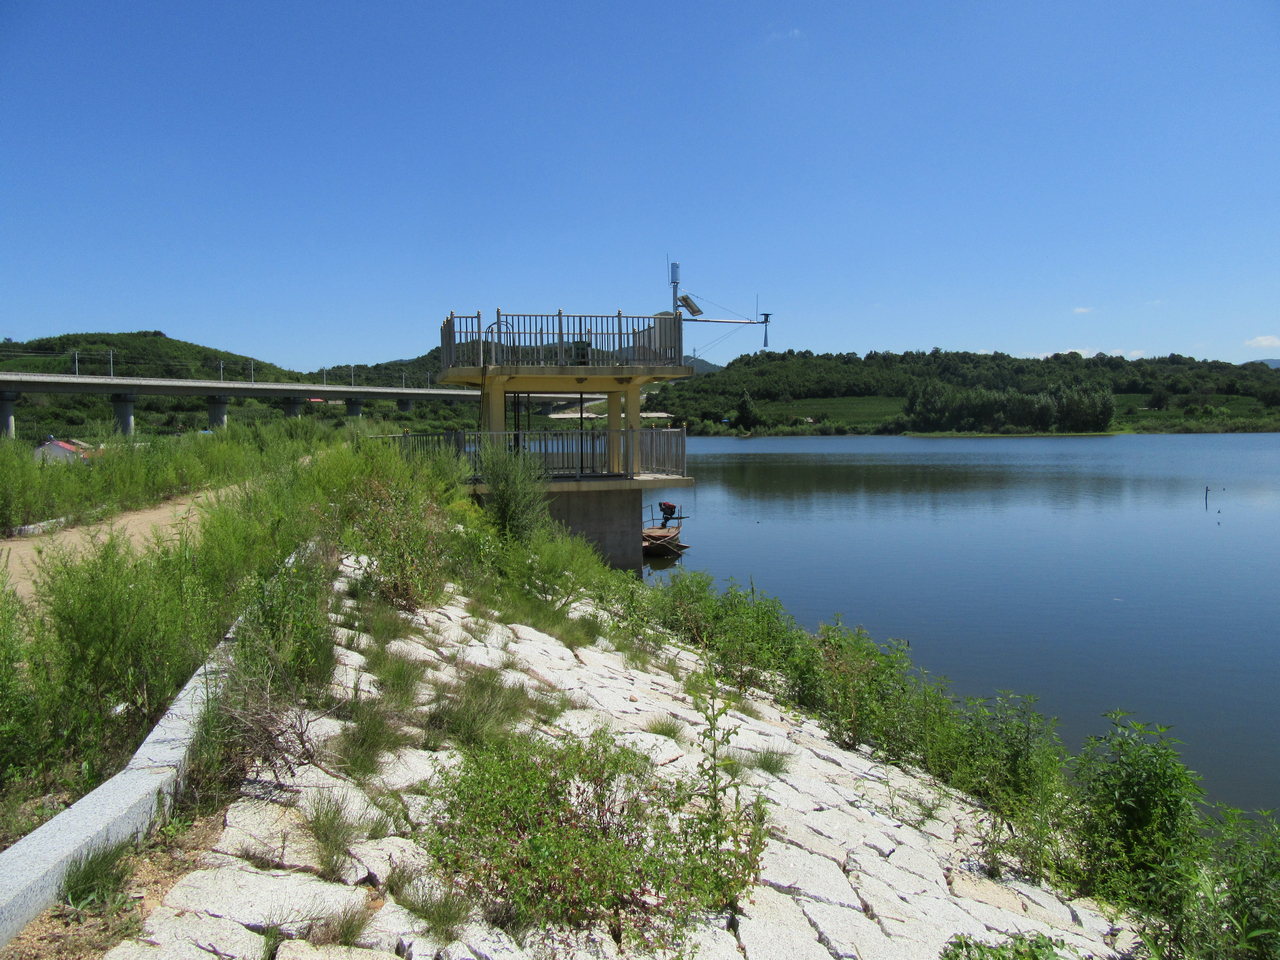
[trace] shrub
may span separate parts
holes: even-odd
[[[1176,927],[1184,921],[1190,887],[1204,851],[1197,808],[1203,794],[1195,776],[1179,761],[1175,740],[1165,735],[1168,728],[1132,722],[1122,710],[1107,713],[1113,727],[1107,734],[1088,738],[1075,765],[1075,779],[1083,812],[1079,825],[1084,890],[1168,918]]]
[[[369,576],[377,593],[400,609],[413,610],[437,598],[443,584],[444,552],[441,541],[442,513],[432,500],[429,488],[406,477],[372,480],[356,494],[362,500],[357,518],[351,529],[349,543],[354,552],[369,556],[374,561]]]
[[[150,727],[217,637],[217,623],[189,557],[172,548],[156,548],[139,555],[115,532],[92,542],[81,556],[65,550],[46,553],[36,579],[36,600],[40,615],[29,665],[54,740],[71,750],[102,734],[106,728]]]
[[[334,669],[333,626],[327,613],[332,571],[324,562],[321,552],[316,550],[296,562],[285,565],[275,578],[257,581],[237,634],[237,661],[244,670],[268,684],[278,684],[300,695],[327,683]]]
[[[480,455],[481,476],[487,490],[484,496],[484,509],[501,537],[526,543],[549,523],[545,472],[540,461],[533,456],[510,450],[503,444],[491,442],[483,446]]]

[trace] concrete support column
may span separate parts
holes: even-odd
[[[283,403],[283,409],[285,417],[295,418],[301,416],[305,399],[300,397],[285,397]]]
[[[506,428],[506,404],[504,387],[507,377],[494,377],[489,379],[482,391],[481,400],[482,407],[481,414],[481,430],[485,432],[504,432]]]
[[[401,399],[397,401],[397,411],[404,413],[408,413],[412,411],[414,406],[414,399]]]
[[[136,401],[136,394],[111,394],[111,400],[117,428],[122,435],[129,436],[134,433],[134,405]]]
[[[15,409],[15,403],[21,395],[16,392],[2,391],[0,395],[0,436],[11,438],[16,438]]]
[[[628,432],[628,443],[631,461],[629,472],[633,474],[640,472],[640,456],[638,431],[641,427],[640,395],[640,384],[631,384],[626,387],[626,428]]]
[[[227,396],[214,395],[207,398],[209,429],[225,428],[227,424],[227,409],[231,398]]]
[[[346,416],[358,418],[362,417],[363,398],[348,398],[346,401]]]
[[[607,421],[609,433],[609,471],[613,473],[622,472],[625,446],[623,442],[622,427],[622,392],[611,392],[607,395]]]

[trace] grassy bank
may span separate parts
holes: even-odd
[[[198,770],[234,779],[246,762],[289,736],[287,701],[333,711],[353,724],[335,748],[343,770],[360,779],[408,725],[426,730],[427,746],[453,745],[463,761],[442,795],[457,829],[443,834],[433,853],[457,871],[468,895],[516,905],[512,926],[562,917],[578,922],[603,888],[637,925],[655,896],[680,909],[730,904],[748,878],[755,820],[718,793],[732,761],[726,740],[714,746],[704,794],[686,796],[688,809],[718,809],[724,818],[695,820],[692,834],[663,834],[664,846],[598,847],[609,856],[586,884],[556,872],[587,834],[539,832],[549,858],[518,874],[492,839],[505,823],[493,784],[511,785],[540,810],[562,787],[558,769],[588,770],[602,782],[638,784],[637,798],[653,795],[634,759],[601,743],[558,754],[515,739],[523,723],[565,705],[520,698],[491,674],[460,675],[423,715],[410,706],[423,669],[397,660],[389,643],[406,622],[394,612],[432,603],[452,581],[488,616],[535,626],[575,648],[603,635],[636,663],[657,659],[672,639],[704,653],[710,674],[687,678],[686,687],[714,712],[748,688],[760,688],[816,718],[836,743],[923,771],[981,801],[989,812],[982,847],[989,872],[1027,874],[1115,904],[1140,917],[1154,956],[1272,958],[1280,953],[1280,830],[1273,819],[1209,805],[1166,731],[1118,714],[1073,757],[1029,697],[957,700],[942,681],[916,670],[907,651],[836,623],[811,634],[798,627],[778,601],[732,585],[721,591],[707,574],[682,572],[654,587],[606,567],[590,547],[551,526],[536,492],[539,477],[514,463],[488,465],[502,474],[483,511],[457,495],[462,472],[447,456],[409,462],[379,442],[364,442],[289,464],[208,515],[199,538],[134,555],[108,540],[83,561],[51,562],[30,610],[8,598],[0,609],[0,632],[9,658],[0,716],[19,718],[4,738],[29,738],[7,756],[7,785],[82,785],[106,772],[109,759],[144,732],[163,698],[239,610],[248,610],[237,653],[237,680],[214,720]],[[379,704],[330,702],[325,686],[333,652],[325,591],[339,551],[371,557],[375,564],[350,584],[349,624],[374,638],[365,656],[384,693]],[[572,899],[547,898],[547,879],[574,884]],[[302,542],[314,544],[305,561],[281,569],[281,562]],[[729,876],[708,868],[736,849]],[[575,819],[567,807],[546,820],[547,828]],[[129,612],[108,627],[100,622],[116,609]],[[422,903],[439,920],[448,903]]]
[[[1152,955],[1174,957],[1274,957],[1280,954],[1280,828],[1268,812],[1249,817],[1229,807],[1207,805],[1196,776],[1179,761],[1176,741],[1161,727],[1142,724],[1120,712],[1108,715],[1110,730],[1087,741],[1080,755],[1070,756],[1058,741],[1052,721],[1035,712],[1035,698],[1011,695],[959,701],[948,693],[946,682],[915,669],[904,646],[876,644],[863,630],[832,624],[811,635],[797,626],[777,601],[733,586],[719,593],[707,574],[681,572],[643,596],[651,617],[686,641],[708,650],[724,677],[741,686],[764,686],[816,715],[837,744],[870,748],[883,760],[919,769],[985,803],[990,814],[983,842],[988,869],[993,875],[1012,870],[1123,906],[1142,918]]]
[[[53,519],[64,519],[69,523],[105,519],[120,512],[152,505],[166,499],[207,488],[224,486],[273,472],[291,461],[362,435],[362,427],[334,427],[312,420],[281,420],[267,424],[241,425],[233,423],[223,430],[172,437],[108,437],[82,464],[42,463],[35,460],[30,447],[20,442],[0,438],[0,531]]]
[[[303,436],[273,455],[247,443],[235,444],[224,459],[244,468],[257,464],[255,479],[206,508],[198,530],[184,530],[176,540],[137,548],[109,533],[77,553],[50,549],[42,556],[32,604],[23,605],[0,577],[0,845],[7,845],[115,773],[129,758],[176,693],[248,603],[277,575],[284,559],[330,524],[334,508],[367,475],[370,456],[353,443],[324,450]],[[171,462],[151,460],[140,465],[144,469]],[[373,449],[392,457],[380,443]]]

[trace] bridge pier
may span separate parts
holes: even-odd
[[[397,401],[397,408],[399,412],[406,413],[413,411],[414,401],[411,399],[401,399]]]
[[[134,432],[134,405],[137,398],[135,394],[120,393],[110,395],[117,428],[122,435],[131,436]]]
[[[346,401],[346,416],[351,417],[359,418],[362,416],[363,398],[348,398]]]
[[[0,390],[0,436],[7,436],[11,440],[19,434],[14,425],[13,414],[13,405],[22,394],[12,392],[12,390]]]
[[[0,436],[4,436],[12,439],[16,437],[15,417],[15,402],[19,399],[20,393],[5,391],[0,393]]]
[[[228,396],[212,395],[207,397],[209,426],[210,429],[224,428],[227,424],[227,408],[231,398]]]
[[[283,403],[283,410],[286,417],[296,418],[301,416],[305,399],[300,397],[285,397]]]

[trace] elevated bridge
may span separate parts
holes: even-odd
[[[15,437],[14,404],[22,393],[95,394],[111,396],[117,425],[123,434],[132,434],[134,404],[138,396],[203,396],[207,398],[210,427],[225,426],[228,402],[233,398],[264,398],[283,399],[286,416],[299,416],[306,401],[313,399],[345,401],[348,416],[361,416],[363,401],[377,399],[394,400],[401,411],[410,411],[415,401],[437,399],[479,401],[482,395],[479,390],[459,388],[412,388],[290,382],[264,382],[89,376],[6,372],[0,371],[0,435]],[[565,400],[560,394],[534,393],[528,395],[533,402],[548,403]],[[604,399],[602,394],[584,398],[592,402]]]

